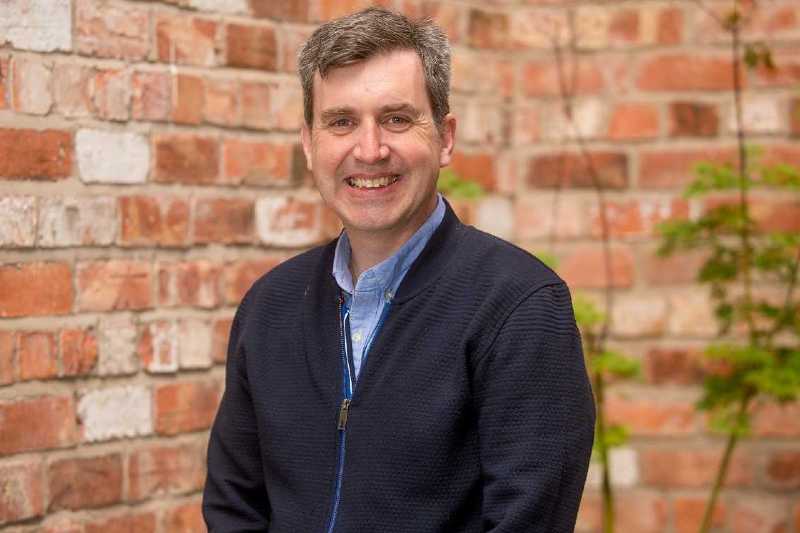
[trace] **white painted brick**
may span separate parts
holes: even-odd
[[[611,13],[609,8],[605,6],[598,6],[590,5],[588,6],[582,6],[577,9],[575,25],[575,34],[577,38],[577,45],[581,48],[597,49],[607,47],[609,43],[609,36],[608,31]]]
[[[122,386],[91,391],[83,394],[78,402],[77,413],[83,427],[83,440],[90,442],[103,441],[116,438],[132,437],[152,434],[153,430],[152,409],[152,396],[149,389],[144,386]]]
[[[672,290],[668,296],[669,302],[669,320],[668,329],[669,333],[677,336],[698,337],[711,337],[716,334],[717,328],[711,300],[707,290],[697,289]]]
[[[46,198],[41,201],[38,231],[38,245],[48,247],[92,245],[108,245],[114,242],[117,232],[117,209],[115,199],[110,197],[65,197],[63,198]]]
[[[211,346],[212,348],[212,330],[210,324],[197,319],[187,319],[181,321],[178,327],[178,342],[179,362],[181,368],[210,368],[212,364]]]
[[[493,196],[481,199],[478,203],[475,225],[482,230],[504,239],[511,239],[513,235],[514,217],[511,200],[507,198],[499,196]]]
[[[76,149],[79,169],[82,182],[93,182],[126,184],[145,183],[150,165],[150,148],[146,137],[139,134],[126,132],[122,133],[99,130],[89,130],[85,129],[77,132],[76,137]]]
[[[781,112],[779,99],[771,95],[761,95],[759,96],[749,96],[744,98],[742,108],[742,120],[745,131],[753,133],[773,133],[785,131],[784,118],[788,113]],[[731,105],[728,123],[728,128],[730,132],[735,132],[736,128],[736,120],[734,108]]]
[[[613,448],[609,451],[610,473],[612,486],[623,488],[633,487],[639,482],[639,471],[637,454],[635,450],[627,446]],[[599,488],[602,483],[602,474],[600,462],[593,461],[590,465],[586,483],[590,488]]]
[[[573,109],[571,121],[564,113],[559,105],[544,106],[540,122],[542,139],[554,141],[569,140],[580,138],[597,138],[605,133],[608,120],[608,108],[600,99],[587,99],[576,101]]]
[[[57,50],[71,50],[72,22],[70,7],[70,0],[2,0],[0,4],[0,44],[5,40],[11,43],[14,48],[45,52]]]
[[[9,196],[0,198],[0,247],[18,247],[33,246],[35,239],[36,215],[36,198],[29,196]]]
[[[612,317],[613,333],[618,336],[633,338],[660,336],[666,328],[667,318],[667,307],[665,299],[657,294],[619,294],[615,297]]]
[[[290,197],[271,196],[258,199],[255,209],[257,233],[262,243],[273,246],[290,247],[310,246],[320,240],[320,211],[318,203]]]
[[[46,115],[53,106],[52,91],[52,69],[51,65],[40,61],[15,58],[13,62],[13,99],[15,109],[20,112],[38,115]]]
[[[226,13],[248,13],[248,4],[246,0],[189,0],[189,6],[199,10]]]
[[[111,375],[132,374],[138,372],[139,364],[136,347],[137,337],[137,329],[131,317],[126,315],[109,316],[101,320],[99,326],[99,349],[97,370],[99,375]]]
[[[152,373],[170,373],[178,371],[178,330],[176,321],[165,321],[152,322],[147,326],[151,345],[147,348],[152,352],[152,359],[147,363],[146,370]]]

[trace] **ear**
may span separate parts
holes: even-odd
[[[440,133],[442,142],[440,154],[440,168],[450,164],[454,147],[456,128],[456,118],[451,114],[447,114],[444,118]]]
[[[306,160],[306,165],[308,170],[312,171],[311,144],[311,133],[310,129],[304,120],[300,132],[301,142],[304,153]]]

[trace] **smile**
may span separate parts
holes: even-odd
[[[348,177],[345,181],[352,187],[362,189],[373,189],[386,187],[396,182],[401,177],[398,175],[386,175],[388,176],[372,177],[368,178],[362,177]]]

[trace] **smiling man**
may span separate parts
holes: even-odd
[[[450,49],[443,32],[430,21],[414,21],[377,7],[323,24],[308,40],[298,60],[306,115],[300,139],[319,194],[341,219],[345,229],[337,240],[287,261],[256,282],[240,304],[230,334],[225,392],[211,434],[203,509],[210,532],[268,531],[272,533],[363,533],[572,532],[593,439],[594,410],[568,291],[561,280],[534,257],[508,243],[462,224],[435,188],[439,170],[451,161],[457,121],[449,112]]]

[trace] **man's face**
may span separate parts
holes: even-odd
[[[311,130],[304,125],[301,137],[308,166],[323,199],[338,215],[349,232],[361,232],[365,235],[407,239],[423,223],[436,205],[436,184],[439,168],[450,163],[456,121],[449,114],[439,132],[434,122],[420,59],[412,49],[377,55],[355,64],[333,69],[323,79],[316,73],[313,88],[313,124]]]

